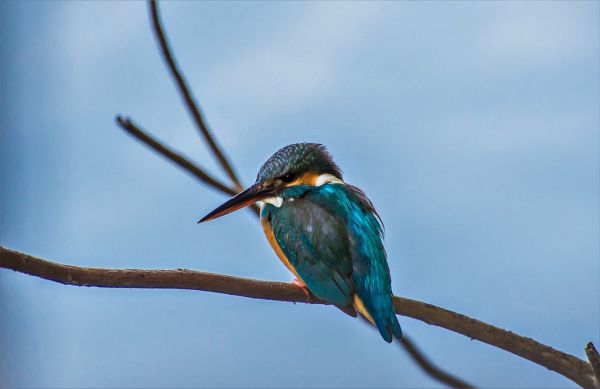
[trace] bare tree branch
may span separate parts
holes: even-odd
[[[164,59],[184,101],[189,113],[192,117],[198,129],[222,168],[235,186],[237,192],[241,191],[243,187],[240,182],[230,162],[223,151],[218,145],[203,116],[200,109],[192,96],[191,92],[173,56],[161,23],[158,7],[156,1],[150,0],[149,7],[153,30],[159,45],[163,59]]]
[[[228,195],[234,195],[238,193],[235,190],[227,186],[210,175],[204,169],[197,166],[181,155],[165,146],[142,130],[128,118],[124,118],[119,115],[115,119],[121,128],[138,140],[148,146],[153,150],[173,162],[184,170],[190,173],[203,183]]]
[[[116,121],[120,127],[137,140],[146,145],[156,152],[172,162],[198,179],[201,183],[205,184],[226,194],[232,196],[238,193],[238,191],[227,186],[213,177],[202,168],[193,163],[180,154],[170,149],[152,137],[135,124],[128,118],[117,116]],[[259,215],[259,209],[255,204],[251,208],[255,215]]]
[[[596,379],[597,387],[600,388],[600,356],[592,342],[589,342],[585,348],[585,352],[587,356],[592,369]]]
[[[186,270],[141,270],[135,269],[119,270],[77,267],[50,262],[21,253],[0,247],[0,268],[4,268],[68,285],[122,288],[149,288],[198,290],[261,299],[301,303],[324,304],[323,302],[307,296],[301,288],[285,283],[254,280],[210,273]],[[585,388],[595,388],[596,383],[591,365],[582,360],[533,340],[451,311],[426,303],[394,296],[394,304],[396,313],[447,329],[505,350],[556,372]]]
[[[398,297],[394,297],[394,305],[396,313],[423,321],[429,324],[441,327],[505,350],[556,372],[586,388],[595,388],[595,380],[590,365],[581,359],[544,345],[534,340],[491,325],[455,312],[417,301]]]
[[[430,376],[438,381],[443,383],[453,388],[473,388],[473,385],[469,384],[461,379],[442,370],[433,364],[434,363],[426,358],[421,350],[414,344],[410,338],[404,335],[399,343],[419,366],[424,371]]]

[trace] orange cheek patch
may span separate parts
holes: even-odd
[[[319,176],[319,174],[310,172],[306,173],[302,176],[303,183],[306,185],[315,186],[316,186],[316,182]]]
[[[288,187],[296,186],[301,185],[316,186],[316,182],[319,176],[319,174],[311,172],[307,172],[302,175],[295,180],[285,185]]]

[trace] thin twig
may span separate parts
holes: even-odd
[[[256,280],[196,271],[182,270],[139,270],[135,269],[121,270],[75,267],[47,261],[0,247],[0,268],[5,268],[68,285],[122,288],[149,288],[198,290],[261,299],[301,303],[324,304],[323,302],[307,296],[302,289],[291,284]],[[557,350],[533,340],[451,311],[425,303],[395,296],[394,305],[396,313],[447,329],[500,348],[561,374],[581,386],[588,388],[595,388],[594,372],[588,363],[573,356]]]
[[[203,183],[224,193],[230,195],[236,195],[237,191],[225,185],[210,175],[203,169],[194,164],[180,154],[170,149],[149,135],[129,119],[118,115],[115,120],[120,127],[135,138],[169,160],[173,162],[184,170],[190,173]]]
[[[425,357],[423,352],[415,345],[413,341],[405,335],[404,335],[399,343],[419,366],[424,371],[430,376],[438,381],[447,385],[453,388],[473,388],[473,385],[469,384],[461,379],[449,373],[444,371]]]
[[[217,143],[214,136],[209,129],[198,105],[195,101],[181,71],[180,71],[172,53],[161,23],[157,2],[153,0],[150,0],[149,7],[153,30],[161,51],[162,56],[166,63],[184,101],[189,113],[192,117],[198,129],[222,168],[230,179],[238,192],[243,188],[233,168],[231,163]]]
[[[198,179],[200,182],[220,191],[225,194],[232,196],[239,192],[234,189],[229,187],[210,175],[206,170],[200,167],[155,139],[137,125],[130,119],[118,115],[115,120],[120,127],[137,140],[146,145],[163,157],[169,160]],[[250,208],[255,215],[259,216],[259,207],[253,204]]]
[[[409,355],[422,370],[431,378],[452,388],[474,388],[474,386],[459,378],[443,370],[437,366],[428,358],[425,355],[406,334],[403,334],[402,338],[398,343]],[[363,316],[359,315],[358,317],[368,326],[373,329],[377,328]]]
[[[588,358],[591,367],[594,373],[596,380],[596,387],[600,389],[600,356],[598,352],[592,342],[588,342],[585,348],[585,352]]]

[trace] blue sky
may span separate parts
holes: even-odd
[[[303,140],[326,144],[345,173],[346,180],[366,190],[387,226],[387,247],[395,294],[436,304],[513,331],[583,358],[583,345],[590,340],[600,343],[599,74],[599,2],[171,2],[162,4],[163,19],[177,57],[220,142],[228,152],[246,184],[252,182],[261,163],[281,146]],[[0,7],[1,50],[0,241],[3,246],[69,264],[113,268],[187,268],[285,282],[293,278],[273,255],[255,219],[245,211],[202,226],[194,222],[224,200],[123,134],[113,123],[116,113],[128,114],[152,133],[215,173],[217,169],[191,124],[159,56],[149,26],[145,4],[138,2],[1,2]],[[401,351],[383,342],[373,330],[329,307],[305,306],[186,291],[111,290],[69,287],[0,270],[0,386],[189,387],[427,387],[436,386]],[[468,338],[406,318],[400,318],[404,329],[436,363],[482,387],[553,387],[574,385],[551,371]]]

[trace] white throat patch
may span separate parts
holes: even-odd
[[[283,202],[283,198],[278,196],[276,197],[270,197],[262,199],[262,202],[267,203],[273,205],[278,208],[281,207],[281,206]]]
[[[338,178],[331,174],[325,173],[327,174],[322,174],[318,176],[315,182],[315,186],[321,186],[325,184],[343,184],[344,182]]]

